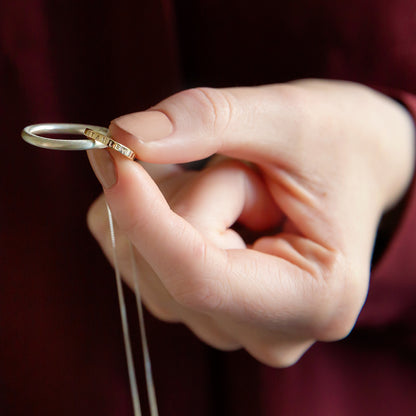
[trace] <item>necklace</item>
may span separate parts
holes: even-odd
[[[89,125],[64,123],[45,123],[25,127],[22,132],[22,137],[26,142],[39,147],[58,150],[84,150],[110,147],[134,162],[136,154],[130,149],[108,136],[108,129],[102,127]],[[134,416],[142,415],[131,344],[127,313],[121,278],[116,251],[116,241],[111,210],[107,204],[107,212],[109,229],[118,299],[129,380],[133,406]],[[158,411],[150,359],[140,292],[138,271],[132,246],[129,242],[132,272],[134,279],[134,290],[138,315],[145,373],[146,386],[151,416],[158,416]],[[84,139],[62,139],[45,137],[44,134],[51,134],[78,136],[84,135]]]

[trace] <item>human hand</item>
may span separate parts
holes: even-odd
[[[136,251],[143,301],[151,312],[163,320],[184,323],[206,342],[218,348],[229,350],[243,347],[258,360],[273,366],[286,366],[295,362],[316,340],[331,341],[345,337],[354,325],[367,293],[371,256],[378,223],[383,212],[396,203],[404,192],[412,175],[413,159],[413,127],[411,119],[401,106],[383,95],[357,84],[333,81],[304,80],[291,83],[251,88],[215,89],[193,89],[174,95],[148,111],[120,117],[110,125],[113,138],[134,150],[148,171],[113,151],[89,151],[91,163],[104,188],[105,197],[112,211],[120,238],[120,266],[125,280],[133,286],[126,241],[130,240]],[[91,208],[88,217],[90,229],[109,258],[111,251],[105,217],[104,201],[101,196]],[[196,160],[217,154],[237,159],[218,160],[199,172],[186,171],[174,164]],[[231,227],[237,222],[253,232],[256,238],[250,245]]]

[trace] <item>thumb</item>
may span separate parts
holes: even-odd
[[[171,96],[147,111],[129,114],[115,119],[110,125],[110,133],[118,141],[133,149],[141,160],[154,163],[183,163],[205,158],[217,153],[255,162],[276,161],[276,152],[279,151],[279,158],[285,158],[288,152],[292,153],[297,143],[292,139],[302,137],[295,131],[301,123],[294,118],[293,100],[297,101],[298,87],[288,84],[280,84],[273,86],[223,89],[203,88],[190,89]],[[290,141],[285,139],[291,137]]]

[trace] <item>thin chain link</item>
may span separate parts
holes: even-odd
[[[114,266],[118,297],[121,319],[123,334],[124,344],[126,356],[130,386],[133,404],[134,416],[142,416],[138,389],[134,366],[129,330],[126,307],[120,273],[118,265],[116,249],[116,242],[113,221],[111,211],[108,205],[106,203],[110,234],[113,256],[113,262]]]
[[[141,341],[143,354],[146,382],[147,391],[148,397],[151,416],[158,416],[158,410],[153,379],[147,338],[146,334],[144,317],[139,284],[139,277],[132,244],[129,242],[134,281],[134,288],[136,299],[140,330]]]
[[[109,206],[106,203],[113,256],[113,260],[121,318],[123,333],[130,385],[134,411],[134,416],[142,416],[138,389],[134,366],[125,301],[123,291],[116,250],[116,241],[112,216]],[[158,416],[158,410],[153,379],[152,374],[151,363],[146,333],[143,309],[141,299],[139,283],[139,277],[132,244],[129,242],[132,272],[134,279],[134,289],[136,300],[144,364],[147,392],[151,416]]]

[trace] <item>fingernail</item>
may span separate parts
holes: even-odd
[[[103,187],[103,188],[108,189],[112,187],[117,181],[116,171],[114,161],[108,150],[105,149],[87,150],[88,157],[95,174]]]
[[[113,124],[135,137],[140,141],[145,142],[155,141],[163,139],[170,135],[172,133],[173,127],[171,122],[165,114],[159,111],[146,111],[142,112],[134,113],[122,116],[112,121]]]

